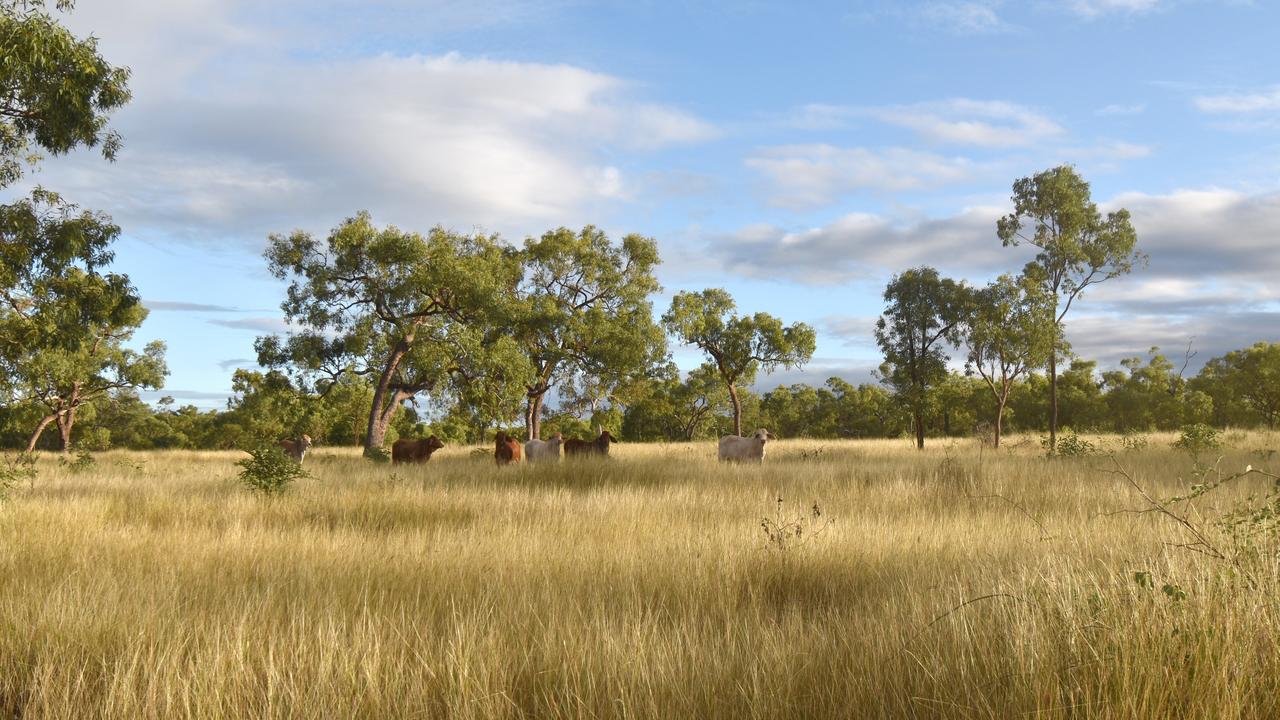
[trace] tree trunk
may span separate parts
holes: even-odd
[[[995,421],[994,434],[994,440],[993,447],[999,450],[1002,433],[1002,421],[1005,410],[1006,400],[1001,400],[998,404]]]
[[[542,410],[544,403],[546,389],[536,395],[531,393],[528,400],[525,418],[527,440],[540,439],[541,418]]]
[[[42,434],[49,424],[59,417],[56,413],[43,418],[42,419],[30,436],[26,448],[26,452],[33,452]]]
[[[71,438],[73,425],[75,420],[75,409],[73,406],[57,419],[57,423],[59,434],[60,451],[64,453],[69,453],[72,449],[72,442]]]
[[[918,411],[913,411],[913,415],[916,433],[916,437],[917,449],[923,450],[925,443],[925,432],[922,413]]]
[[[391,413],[386,412],[386,402],[392,379],[399,363],[407,352],[409,338],[399,344],[388,359],[383,371],[380,375],[371,404],[364,443],[365,454],[367,455],[374,451],[381,451],[391,416],[394,412],[395,404],[394,398],[390,405]]]
[[[1049,416],[1049,432],[1050,436],[1049,445],[1049,449],[1050,453],[1056,451],[1056,442],[1058,415],[1057,380],[1056,347],[1050,357],[1049,364],[1050,381],[1049,384],[1049,399],[1050,403]]]
[[[728,389],[732,402],[734,414],[734,434],[741,437],[741,407],[737,389],[733,383],[728,383]]]

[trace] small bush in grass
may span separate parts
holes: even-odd
[[[8,494],[17,484],[24,482],[34,485],[37,474],[35,455],[23,452],[12,457],[6,456],[3,463],[0,467],[0,500],[7,498]]]
[[[1171,447],[1193,453],[1202,452],[1221,448],[1220,431],[1203,423],[1184,426],[1178,440],[1173,443]]]
[[[1056,449],[1050,446],[1049,437],[1041,438],[1041,444],[1047,454],[1065,457],[1083,457],[1098,454],[1098,448],[1093,442],[1083,439],[1074,431],[1066,430],[1063,435],[1057,438]]]
[[[75,460],[69,460],[66,456],[59,458],[59,464],[72,473],[78,473],[92,469],[96,461],[93,455],[88,450],[82,450],[76,453]]]
[[[1120,438],[1120,444],[1123,450],[1128,451],[1138,451],[1147,449],[1150,443],[1147,436],[1135,431],[1125,431]]]
[[[277,445],[264,445],[248,451],[250,457],[236,462],[242,469],[239,475],[240,481],[252,491],[268,495],[280,494],[293,482],[299,479],[310,477],[309,473],[298,463],[291,458]]]

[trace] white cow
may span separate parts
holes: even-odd
[[[724,436],[720,438],[718,456],[720,461],[741,462],[753,462],[762,463],[765,455],[765,447],[768,441],[777,438],[767,430],[762,428],[747,437],[741,437],[733,435]]]
[[[288,439],[279,441],[278,444],[286,454],[300,464],[303,462],[306,452],[312,444],[312,438],[308,435],[304,434],[297,440]]]
[[[557,433],[554,437],[549,440],[532,439],[526,442],[524,448],[527,462],[536,463],[554,463],[559,462],[561,455],[561,446],[563,442],[563,437],[561,433]]]

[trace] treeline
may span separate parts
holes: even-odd
[[[1173,428],[1192,423],[1275,426],[1279,393],[1276,345],[1261,344],[1214,360],[1188,381],[1159,355],[1104,374],[1074,357],[1065,339],[1066,315],[1088,288],[1129,273],[1146,262],[1124,208],[1102,215],[1074,168],[1062,165],[1013,183],[1013,211],[996,223],[995,234],[1005,245],[1031,245],[1038,251],[1022,270],[977,288],[922,266],[895,275],[884,291],[885,308],[873,331],[884,356],[879,383],[856,386],[834,378],[821,387],[793,386],[758,395],[748,390],[762,374],[807,363],[816,349],[816,332],[804,322],[786,323],[766,312],[742,313],[726,290],[681,291],[656,318],[658,244],[639,234],[611,239],[597,227],[555,228],[515,246],[496,236],[434,228],[425,234],[377,224],[361,211],[320,237],[303,231],[270,235],[264,260],[269,271],[288,286],[281,308],[292,332],[256,340],[258,371],[237,371],[228,408],[216,411],[141,402],[139,392],[161,388],[168,373],[163,342],[135,350],[129,341],[148,314],[128,276],[111,268],[118,227],[103,213],[83,210],[44,188],[0,207],[0,443],[12,448],[242,448],[304,433],[323,445],[360,445],[375,458],[399,436],[433,433],[450,442],[478,442],[499,428],[525,438],[592,435],[605,428],[624,440],[689,440],[766,426],[785,437],[875,437],[961,435],[983,428],[1049,431],[1051,445],[1059,426],[1120,431]],[[109,113],[129,101],[128,72],[103,60],[93,38],[77,39],[51,16],[45,2],[0,2],[1,82],[9,99],[0,116],[0,189],[19,179],[40,151],[56,155],[95,145],[113,160],[122,141],[106,126]],[[684,375],[670,362],[672,342],[699,349],[707,363]]]
[[[1154,349],[1148,357],[1123,360],[1122,368],[1099,373],[1095,362],[1076,359],[1059,376],[1059,417],[1061,426],[1076,431],[1130,433],[1178,429],[1192,424],[1275,429],[1280,422],[1280,343],[1260,343],[1209,361],[1197,375],[1185,379],[1178,365]],[[323,396],[300,391],[283,373],[238,370],[234,379],[235,394],[226,410],[203,411],[164,400],[156,408],[125,391],[96,406],[77,425],[76,445],[83,449],[224,449],[253,446],[262,437],[276,438],[305,432],[324,445],[362,446],[372,389],[368,383],[348,379]],[[604,428],[625,441],[678,441],[711,439],[733,431],[733,404],[713,369],[704,365],[680,379],[671,367],[666,376],[646,380],[632,404],[546,411],[542,433],[586,437]],[[914,431],[912,414],[880,383],[852,384],[835,377],[817,388],[803,383],[779,387],[763,394],[740,389],[743,418],[748,427],[764,426],[787,438],[853,439],[905,437]],[[983,379],[952,370],[937,388],[936,401],[925,414],[926,434],[932,437],[990,436],[994,428],[989,389]],[[500,426],[479,422],[458,407],[433,420],[406,406],[391,423],[388,437],[437,435],[452,445],[485,441]],[[1005,422],[1008,432],[1047,432],[1047,376],[1035,372],[1012,386]],[[11,408],[0,415],[0,436],[7,447],[20,445],[32,416],[20,417]]]

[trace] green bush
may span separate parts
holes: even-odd
[[[1220,437],[1220,431],[1210,426],[1203,424],[1191,424],[1183,427],[1180,437],[1172,444],[1173,448],[1187,451],[1194,454],[1200,452],[1219,449],[1223,446]]]
[[[1055,455],[1065,457],[1082,457],[1098,454],[1098,448],[1095,444],[1087,440],[1080,438],[1076,432],[1068,429],[1061,435],[1057,439],[1056,449],[1050,446],[1049,437],[1042,437],[1041,444],[1048,455]]]
[[[236,462],[242,469],[239,475],[240,481],[252,491],[268,495],[280,494],[293,482],[299,479],[310,477],[308,472],[298,463],[291,458],[277,445],[264,445],[248,451],[250,457]]]
[[[34,454],[22,452],[11,458],[6,456],[0,467],[0,500],[7,498],[9,492],[20,482],[34,483],[37,473]]]

